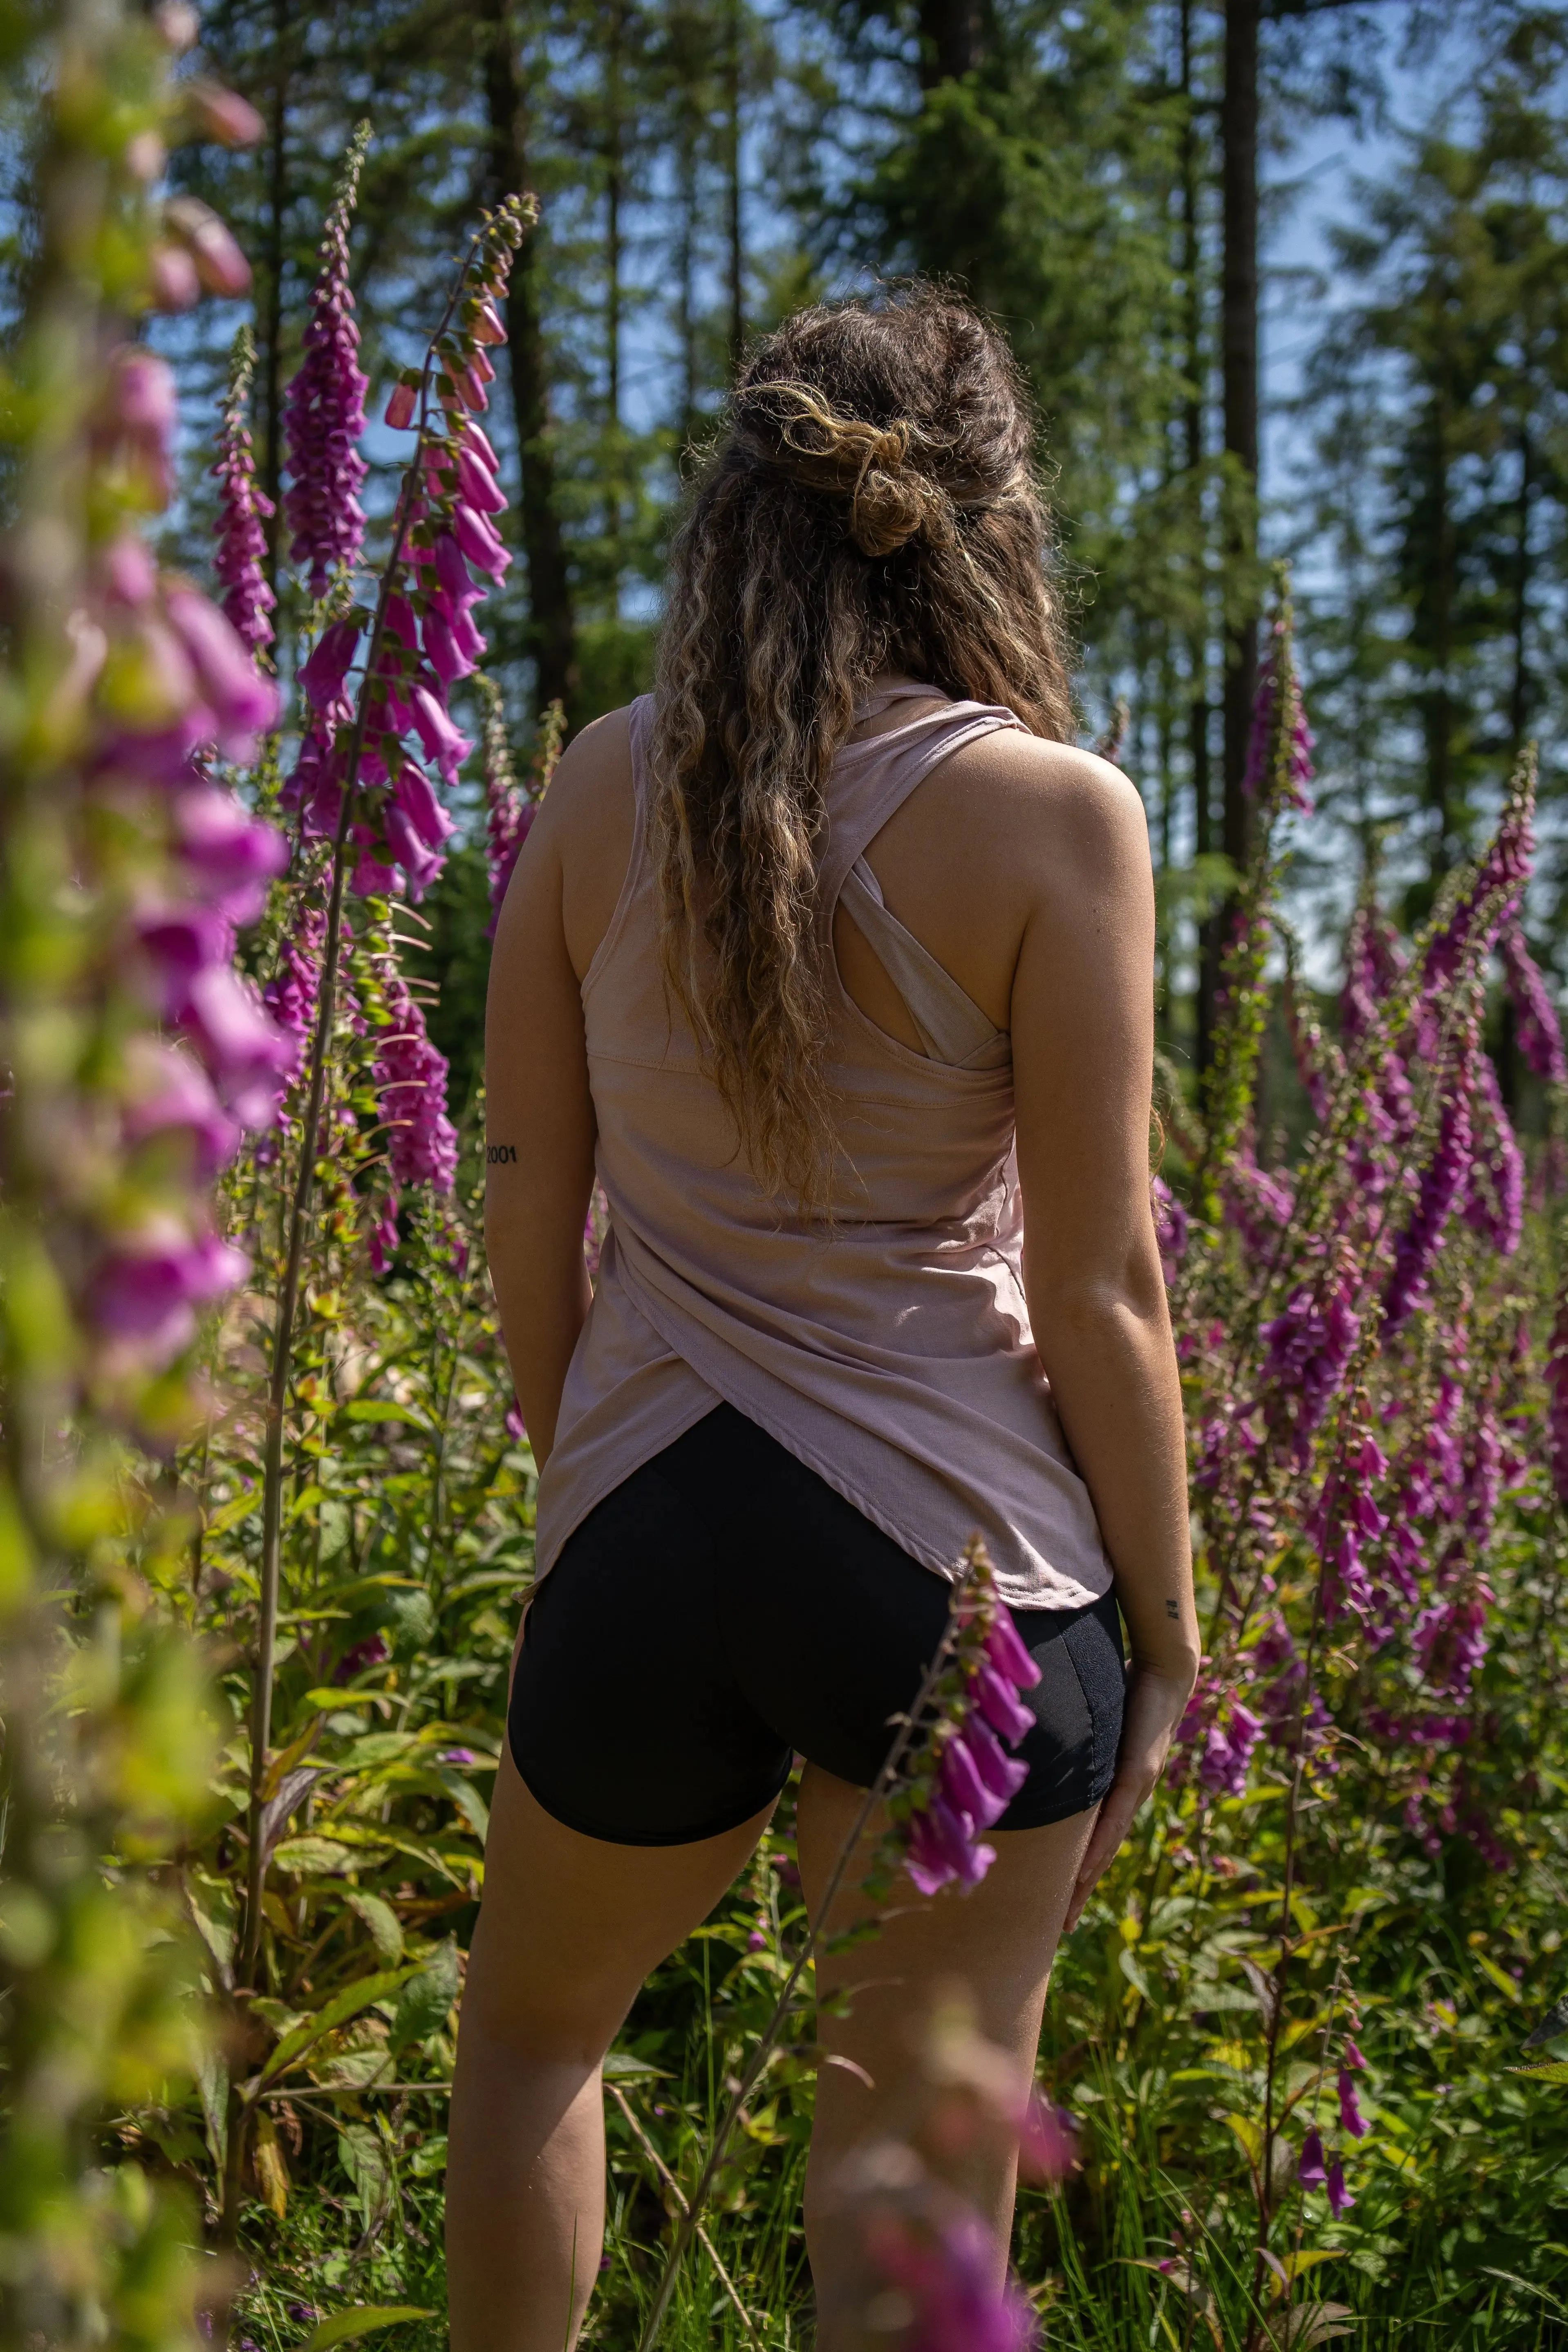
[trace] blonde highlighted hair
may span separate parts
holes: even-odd
[[[816,890],[828,774],[872,677],[897,671],[957,698],[1005,705],[1037,735],[1062,740],[1072,723],[1065,635],[1049,573],[1049,522],[1033,464],[1035,425],[1016,366],[999,333],[965,305],[939,291],[921,289],[802,312],[761,343],[746,364],[677,539],[656,679],[651,821],[665,972],[763,1185],[809,1208],[824,1200],[833,1160],[833,1128],[824,1064],[828,1034],[827,929]]]

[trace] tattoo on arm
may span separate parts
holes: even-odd
[[[517,1164],[517,1150],[514,1144],[487,1144],[485,1157],[488,1165]]]
[[[1178,1620],[1180,1612],[1177,1601],[1173,1598],[1167,1598],[1165,1605],[1168,1617],[1173,1621]]]

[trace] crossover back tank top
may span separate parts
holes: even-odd
[[[833,770],[818,872],[818,912],[832,1004],[828,1069],[839,1149],[827,1218],[809,1218],[765,1193],[738,1148],[733,1123],[663,982],[647,819],[652,700],[634,704],[629,726],[637,817],[618,905],[581,985],[600,1179],[610,1213],[593,1302],[567,1373],[554,1447],[538,1486],[537,1562],[543,1574],[592,1507],[722,1400],[761,1425],[928,1569],[951,1579],[972,1534],[984,1538],[1003,1596],[1020,1607],[1076,1607],[1100,1597],[1112,1582],[1092,1507],[1064,1439],[1032,1336],[1024,1289],[1010,1041],[886,907],[864,852],[920,782],[963,743],[1021,723],[1005,709],[951,701],[842,749]],[[907,1005],[923,1053],[885,1034],[847,994],[832,953],[832,915],[840,900]],[[906,686],[873,697],[858,717],[900,699],[934,691]]]

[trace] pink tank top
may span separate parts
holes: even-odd
[[[960,744],[1020,723],[1007,709],[954,702],[842,750],[833,771],[818,889],[835,1019],[829,1062],[843,1155],[828,1223],[796,1216],[764,1192],[736,1150],[733,1126],[662,982],[646,817],[652,702],[645,697],[631,710],[631,750],[637,806],[633,845],[619,901],[582,986],[600,1178],[611,1213],[594,1300],[567,1374],[555,1446],[539,1484],[536,1544],[541,1574],[595,1505],[723,1400],[757,1423],[928,1568],[950,1578],[972,1533],[984,1535],[1005,1599],[1021,1607],[1078,1607],[1104,1594],[1112,1580],[1088,1492],[1071,1460],[1033,1340],[1024,1291],[1010,1042],[885,907],[863,852],[905,799]],[[924,1054],[882,1033],[839,985],[831,950],[832,912],[840,897],[910,1009]],[[927,688],[896,688],[863,708],[874,709]]]

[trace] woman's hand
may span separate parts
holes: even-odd
[[[1187,1671],[1163,1672],[1135,1666],[1130,1678],[1124,1711],[1123,1731],[1116,1777],[1100,1808],[1069,1901],[1063,1932],[1074,1928],[1094,1887],[1130,1833],[1135,1815],[1154,1789],[1163,1769],[1172,1741],[1194,1686],[1195,1675]]]

